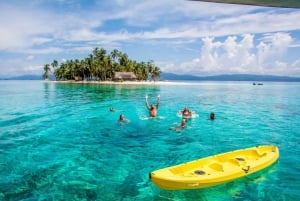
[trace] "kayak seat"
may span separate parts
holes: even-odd
[[[223,169],[223,165],[222,165],[218,163],[213,163],[209,165],[210,168],[216,171],[223,172],[224,170]]]
[[[240,166],[240,164],[237,159],[229,159],[228,162],[234,165],[239,166]]]
[[[263,152],[265,153],[263,153],[258,150],[252,150],[249,155],[250,159],[255,160],[257,160],[265,156],[267,153]]]
[[[263,157],[267,155],[267,153],[265,152],[262,153],[261,151],[257,150],[256,151],[256,152],[259,157]]]

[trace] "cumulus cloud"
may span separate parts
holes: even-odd
[[[292,63],[291,67],[293,68],[289,69],[290,74],[294,76],[300,75],[300,58],[298,59]]]
[[[278,58],[283,55],[285,55],[287,49],[294,39],[287,33],[276,33],[274,34],[266,34],[258,45],[255,46],[253,34],[246,34],[241,36],[240,39],[236,36],[229,36],[223,41],[218,41],[212,37],[208,37],[202,38],[203,45],[202,46],[200,56],[190,61],[181,63],[177,73],[191,73],[201,75],[211,75],[223,73],[229,74],[233,73],[272,74],[282,75],[282,73],[286,73],[289,69],[288,63],[274,59],[274,55]],[[300,62],[293,63],[294,69],[296,69]]]
[[[253,35],[247,34],[243,36],[242,40],[238,41],[236,36],[228,36],[224,42],[219,41],[215,41],[215,38],[207,37],[202,39],[203,45],[201,49],[201,53],[199,58],[193,59],[193,61],[184,63],[182,65],[191,72],[204,75],[220,73],[243,73],[254,65],[255,65],[255,57],[252,52],[253,44]]]
[[[118,6],[110,7],[110,13],[102,9],[103,5],[97,9],[90,9],[89,12],[78,10],[72,13],[68,12],[64,13],[49,9],[38,4],[29,6],[4,4],[2,5],[0,26],[1,32],[0,50],[31,47],[35,45],[44,44],[57,41],[63,41],[69,43],[81,41],[92,41],[108,39],[110,41],[119,41],[149,39],[178,39],[183,38],[188,39],[209,36],[221,36],[235,34],[267,32],[290,29],[298,29],[300,22],[299,20],[294,20],[292,24],[290,19],[300,19],[300,12],[291,12],[287,14],[270,13],[266,12],[248,13],[254,11],[256,7],[232,6],[206,3],[178,1],[175,4],[174,1],[138,1],[124,4],[117,1]],[[132,32],[121,27],[113,32],[101,29],[102,25],[107,21],[113,21],[116,20],[123,20],[131,26],[143,28]],[[147,27],[155,25],[155,28],[147,29],[143,32],[144,23]],[[278,27],[278,22],[282,23]],[[122,29],[127,31],[121,32]],[[264,19],[263,24],[261,19]]]
[[[25,59],[29,61],[34,60],[34,56],[32,55],[29,56]]]
[[[277,58],[284,54],[292,42],[293,40],[291,36],[287,33],[277,33],[273,34],[264,34],[266,35],[262,38],[263,42],[262,40],[257,47],[257,51],[258,65],[262,67],[263,66],[265,66],[265,63],[269,63],[273,60],[274,57]]]
[[[33,56],[29,56],[26,58],[18,58],[2,60],[4,61],[2,62],[6,64],[6,66],[2,67],[0,73],[0,77],[9,77],[22,75],[27,74],[32,74],[41,75],[42,73],[43,66],[39,65],[32,61],[34,60]]]
[[[261,8],[250,6],[213,4],[200,2],[175,0],[157,1],[125,1],[121,0],[110,1],[67,1],[30,1],[25,3],[21,1],[0,1],[0,49],[2,65],[1,70],[3,74],[9,68],[14,68],[4,55],[25,57],[31,55],[34,61],[42,65],[46,62],[46,57],[50,60],[63,58],[74,57],[79,54],[89,54],[94,47],[115,48],[126,51],[129,46],[137,50],[130,54],[137,58],[147,57],[139,50],[146,48],[153,52],[159,49],[152,59],[157,61],[163,57],[162,71],[166,69],[171,72],[183,73],[187,72],[203,74],[238,73],[252,73],[269,72],[283,63],[287,65],[286,69],[290,69],[292,61],[286,61],[281,58],[290,47],[299,48],[299,41],[297,45],[290,33],[295,30],[299,32],[300,22],[300,11],[293,9],[282,10],[276,9]],[[187,51],[193,55],[184,57],[179,51]],[[172,62],[175,56],[178,63]],[[46,56],[41,60],[41,54]],[[26,69],[19,67],[20,71]]]
[[[292,66],[299,69],[300,71],[300,57],[299,59],[293,62]]]

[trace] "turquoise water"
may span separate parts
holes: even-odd
[[[46,83],[39,81],[0,81],[0,200],[120,200],[124,201],[135,200],[203,200],[207,201],[220,200],[279,200],[292,201],[300,199],[300,83],[276,83],[268,82],[261,86],[254,86],[248,82],[203,82],[177,86],[164,85],[136,86]],[[151,171],[217,153],[255,146],[262,144],[276,144],[280,150],[280,157],[277,163],[263,171],[242,179],[207,189],[171,191],[162,190],[149,181],[148,175]],[[180,123],[180,119],[175,113],[187,105],[198,114],[188,122],[188,127],[179,132],[168,129]],[[144,98],[148,94],[150,103],[155,103],[158,93],[162,97],[157,118],[149,118],[145,105]],[[121,112],[130,122],[120,124],[117,120]],[[208,120],[210,111],[216,113],[216,121]],[[110,106],[120,111],[113,113],[108,111]]]

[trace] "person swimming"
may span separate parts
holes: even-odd
[[[216,117],[215,116],[214,112],[211,112],[210,115],[209,119],[211,120],[215,120]]]
[[[184,118],[183,118],[180,124],[176,127],[172,127],[168,130],[174,130],[179,132],[180,131],[187,126],[186,125],[187,120]]]
[[[183,118],[180,124],[181,125],[178,125],[177,129],[181,129],[180,130],[184,128],[185,126],[186,128],[186,121],[188,121],[184,118]]]
[[[191,117],[192,115],[192,111],[186,106],[182,111],[181,109],[181,113],[183,117]]]
[[[149,114],[151,117],[156,117],[157,115],[158,108],[160,101],[160,97],[158,94],[157,98],[157,102],[155,107],[153,104],[149,105],[148,101],[148,97],[146,94],[145,99],[146,107],[147,107]]]
[[[111,112],[116,112],[116,110],[111,106],[109,110]]]
[[[128,118],[127,120],[123,114],[120,114],[118,122],[119,121],[121,123],[128,123],[129,122]]]
[[[109,109],[110,112],[122,112],[124,110],[120,110],[113,108],[112,105]]]
[[[125,118],[123,114],[122,113],[119,117],[119,121],[121,122],[125,120]]]

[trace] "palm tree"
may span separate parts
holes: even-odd
[[[154,81],[158,80],[160,77],[161,71],[159,67],[155,66],[152,72],[151,76]]]
[[[99,80],[104,80],[105,78],[104,74],[105,74],[106,71],[104,63],[104,59],[106,56],[106,50],[103,48],[102,47],[99,51],[99,48],[95,48],[93,51],[93,55],[95,59],[96,69],[96,76],[101,79]]]
[[[115,72],[118,71],[134,72],[138,80],[146,80],[150,78],[156,81],[160,76],[161,71],[160,71],[159,67],[155,66],[153,61],[143,62],[138,62],[129,59],[126,53],[123,53],[115,49],[108,55],[106,54],[106,50],[102,48],[95,48],[92,53],[86,58],[82,60],[74,59],[76,60],[68,60],[65,62],[61,63],[58,68],[58,63],[55,59],[51,64],[54,70],[54,75],[56,79],[61,80],[72,80],[79,77],[89,80],[93,79],[100,80],[105,80],[112,79]],[[44,65],[44,73],[43,75],[44,79],[49,79],[49,74],[51,70],[49,64]]]
[[[126,67],[126,65],[128,61],[128,55],[125,53],[121,53],[120,57],[119,58],[119,62],[120,66],[125,67]]]
[[[50,70],[50,65],[49,64],[45,64],[44,67],[44,72],[43,77],[45,80],[49,80],[49,73],[51,69]]]
[[[67,80],[73,80],[75,76],[75,62],[72,60],[67,60],[66,63],[66,75],[65,75]]]
[[[83,78],[83,80],[86,80],[86,78],[90,77],[90,70],[88,64],[87,59],[83,59],[85,60],[81,60],[80,63],[80,68],[82,72]]]
[[[110,55],[106,56],[105,56],[103,61],[103,65],[105,70],[104,75],[104,80],[107,80],[107,78],[111,80],[113,76],[113,67],[112,60]]]
[[[135,67],[134,65],[134,69],[133,71],[137,77],[138,80],[147,80],[148,74],[148,73],[145,62],[139,62],[141,63],[136,63]]]
[[[114,49],[111,53],[111,57],[113,62],[116,63],[119,56],[120,56],[120,52],[116,49]]]
[[[58,63],[57,60],[53,60],[52,64],[51,62],[51,67],[52,65],[54,72],[57,67],[58,67]]]
[[[154,69],[154,65],[152,60],[151,60],[147,62],[146,67],[146,68],[148,72],[147,71],[148,75],[147,73],[147,78],[151,77],[152,79],[152,74]]]
[[[83,68],[81,68],[80,61],[77,59],[75,59],[73,66],[74,64],[74,78],[75,80],[79,80],[83,79]]]
[[[118,63],[121,53],[121,52],[116,49],[115,49],[111,52],[110,56],[111,55],[112,60],[112,64],[113,72],[120,71],[120,67],[119,62]]]
[[[87,67],[89,72],[89,80],[94,79],[95,77],[94,66],[93,62],[94,64],[94,59],[93,54],[90,54],[89,57],[86,58]]]
[[[57,81],[58,80],[62,80],[66,79],[66,64],[64,63],[62,63],[59,68],[56,69],[54,73],[54,75]]]

